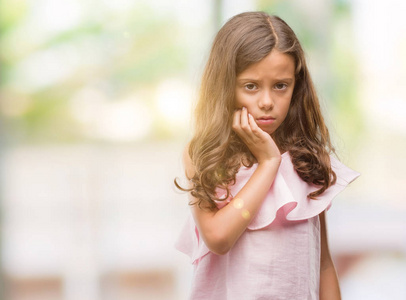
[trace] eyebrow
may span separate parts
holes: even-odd
[[[259,79],[251,78],[241,78],[237,79],[237,81],[260,81]],[[289,77],[290,78],[279,78],[274,81],[293,81],[293,78]]]

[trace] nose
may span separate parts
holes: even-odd
[[[259,100],[259,106],[261,109],[268,110],[273,109],[274,105],[274,103],[271,92],[270,90],[264,90],[264,91]]]

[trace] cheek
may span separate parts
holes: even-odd
[[[286,117],[288,113],[290,108],[291,100],[292,99],[288,98],[283,100],[286,100],[284,101],[282,106],[281,108],[281,112],[284,118]]]
[[[288,114],[290,106],[288,104],[285,108],[284,113],[284,117],[285,119]]]
[[[242,97],[244,96],[240,94],[242,93],[236,93],[235,98],[235,106],[238,108],[242,108],[240,107],[245,106],[247,105],[247,101],[246,101],[245,97]]]

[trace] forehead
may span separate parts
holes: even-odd
[[[282,53],[276,50],[272,50],[267,56],[260,61],[251,65],[243,71],[237,76],[238,79],[249,78],[253,79],[262,77],[283,78],[294,78],[295,67],[295,63],[293,57],[287,54]]]

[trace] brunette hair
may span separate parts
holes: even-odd
[[[289,151],[294,167],[298,174],[305,182],[321,187],[307,196],[314,199],[335,183],[336,176],[331,167],[329,154],[334,151],[320,108],[319,101],[306,64],[304,52],[294,32],[283,20],[276,16],[271,16],[263,12],[246,12],[233,17],[221,28],[214,40],[202,78],[198,102],[195,111],[195,132],[188,149],[195,171],[193,178],[189,178],[193,186],[189,189],[180,188],[175,179],[176,187],[189,192],[198,200],[189,204],[212,209],[216,208],[216,201],[226,200],[230,195],[229,185],[235,183],[236,174],[242,163],[250,168],[256,159],[232,129],[232,117],[235,110],[235,86],[237,76],[249,66],[260,61],[274,49],[292,56],[295,62],[295,85],[289,110],[285,120],[274,133],[273,137],[281,152]],[[218,198],[219,189],[226,191],[223,198]]]

